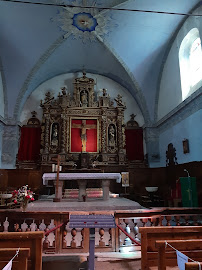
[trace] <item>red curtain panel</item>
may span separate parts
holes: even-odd
[[[36,127],[22,127],[21,130],[21,134],[20,145],[18,153],[18,160],[23,161],[35,161],[39,159],[40,149],[41,129],[40,127],[34,128]]]
[[[143,143],[143,130],[141,129],[126,129],[125,133],[126,137],[126,153],[129,161],[130,160],[144,160]]]

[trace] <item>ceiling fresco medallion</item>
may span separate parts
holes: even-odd
[[[64,38],[66,39],[72,35],[72,39],[82,39],[83,42],[90,41],[96,41],[99,35],[99,39],[102,39],[112,31],[114,27],[117,27],[118,25],[114,20],[110,11],[100,11],[96,7],[89,8],[85,8],[85,10],[79,7],[72,7],[74,8],[67,7],[63,7],[58,13],[55,18],[52,18],[52,21],[56,21],[60,28],[64,33]],[[77,6],[78,6],[77,0],[71,4]]]
[[[97,22],[96,18],[94,18],[90,13],[86,13],[84,12],[82,13],[74,14],[73,18],[73,22],[72,25],[76,27],[81,31],[86,32],[84,31],[92,32],[90,31],[95,31],[96,26],[98,25]]]

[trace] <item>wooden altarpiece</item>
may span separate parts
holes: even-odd
[[[46,93],[45,100],[40,102],[43,110],[41,143],[42,147],[41,153],[42,165],[48,165],[52,164],[56,154],[60,154],[61,165],[73,167],[93,167],[101,165],[107,166],[112,164],[116,165],[124,165],[126,161],[125,146],[125,137],[124,116],[125,106],[122,101],[122,97],[119,95],[115,98],[116,106],[104,88],[101,95],[95,98],[95,83],[94,79],[86,77],[84,72],[83,76],[75,79],[74,84],[73,96],[69,93],[65,87],[61,88],[61,92],[56,99],[51,96],[50,92]],[[82,165],[80,158],[83,154],[88,163]]]

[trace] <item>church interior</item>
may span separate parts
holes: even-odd
[[[175,251],[180,251],[188,257],[185,269],[200,269],[202,246],[202,145],[202,6],[199,0],[26,0],[0,0],[0,198],[0,267],[4,267],[10,259],[14,269],[91,269],[156,269],[177,269],[178,257]]]

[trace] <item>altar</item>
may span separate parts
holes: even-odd
[[[86,189],[87,183],[89,179],[94,180],[101,180],[102,184],[103,196],[103,200],[108,200],[109,198],[109,191],[110,181],[115,179],[117,183],[121,183],[121,174],[119,173],[61,173],[59,174],[58,193],[58,198],[62,200],[62,194],[64,181],[73,180],[77,181],[77,182],[79,186],[79,201],[83,201],[83,196],[86,196]],[[49,180],[53,180],[54,182],[55,187],[56,185],[57,173],[44,173],[43,176],[43,185],[47,185]]]

